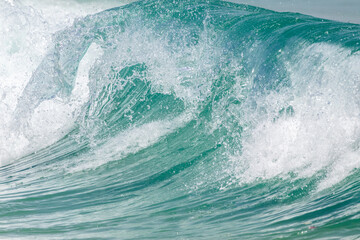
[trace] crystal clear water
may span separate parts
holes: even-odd
[[[0,0],[0,230],[0,239],[299,239],[356,239],[360,237],[360,107],[360,26],[289,12],[279,12],[237,3],[198,0],[168,1],[153,0],[133,2],[101,1],[60,1],[56,3]]]

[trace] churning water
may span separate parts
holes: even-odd
[[[148,0],[130,3],[114,8],[116,1],[63,2],[47,5],[44,1],[35,6],[13,1],[0,0],[0,239],[313,239],[356,239],[360,234],[360,25],[316,18],[296,13],[280,13],[256,7],[220,1],[186,0],[178,1]]]

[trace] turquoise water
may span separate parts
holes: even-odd
[[[41,20],[34,27],[26,21],[37,15],[15,5],[1,5],[26,18],[23,25],[9,25],[15,29],[2,40],[3,52],[11,59],[24,59],[31,50],[34,70],[23,72],[29,76],[14,102],[9,95],[17,93],[12,87],[3,88],[1,110],[7,113],[2,121],[0,184],[0,238],[5,239],[338,239],[356,239],[360,237],[360,107],[360,26],[316,18],[295,13],[280,13],[246,5],[216,1],[187,0],[170,2],[153,0],[136,2],[77,18],[65,27],[54,26],[55,32],[45,48],[36,48],[42,43],[26,36],[25,40],[17,40],[23,32],[37,29],[40,39],[44,39]],[[15,73],[23,70],[21,63],[1,71],[3,78],[14,76],[14,81],[20,81]]]
[[[304,0],[300,1],[294,0],[228,0],[231,2],[254,5],[265,8],[277,11],[284,12],[296,12],[322,18],[335,20],[345,22],[360,23],[360,8],[359,1],[355,0],[344,0],[340,1],[336,0]]]

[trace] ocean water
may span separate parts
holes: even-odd
[[[360,239],[360,25],[319,18],[292,12],[278,12],[244,4],[219,1],[192,0],[170,1],[155,0],[135,1],[36,1],[0,0],[0,239]]]
[[[304,0],[300,1],[296,0],[228,0],[228,1],[237,3],[248,4],[273,10],[283,12],[296,12],[310,15],[322,18],[330,19],[345,22],[360,23],[360,2],[357,0],[340,0]]]

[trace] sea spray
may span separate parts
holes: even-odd
[[[51,25],[42,14],[31,7],[8,2],[0,3],[17,16],[27,16],[26,21],[18,22],[2,15],[1,31],[11,30],[0,42],[3,52],[1,75],[6,81],[1,81],[0,108],[4,112],[1,124],[0,220],[3,224],[0,235],[9,239],[90,238],[123,239],[166,238],[192,239],[245,238],[263,239],[276,238],[349,238],[358,236],[359,210],[359,98],[360,26],[291,13],[279,13],[255,7],[218,1],[185,1],[141,1],[95,13],[73,15],[75,20],[68,22],[60,18],[58,24]],[[25,41],[21,36],[37,31]]]

